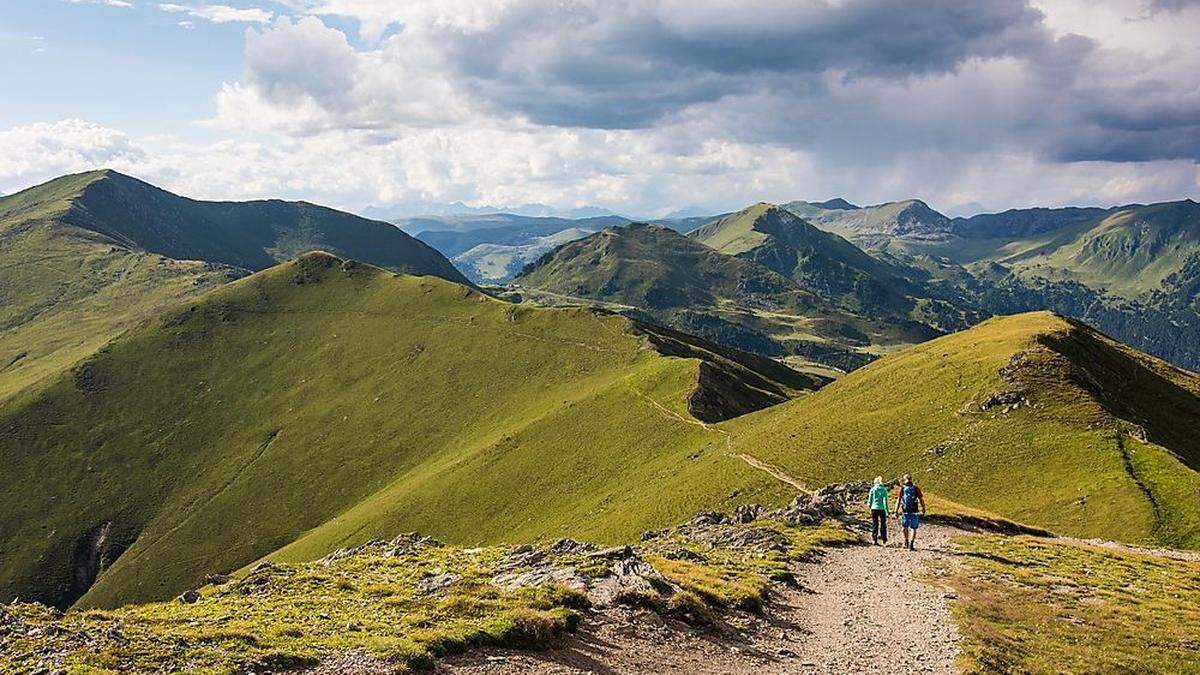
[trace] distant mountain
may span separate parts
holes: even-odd
[[[868,250],[874,249],[887,250],[889,246],[912,244],[937,244],[952,240],[955,236],[953,224],[949,218],[931,208],[922,201],[914,199],[863,207],[858,207],[840,198],[834,200],[813,203],[800,201],[783,204],[782,208],[808,221],[820,229],[837,234]]]
[[[395,271],[438,276],[465,284],[467,280],[439,253],[390,225],[302,202],[202,202],[181,197],[110,170],[66,176],[0,199],[0,400],[87,356],[125,329],[169,304],[193,297],[228,281],[313,249],[325,249],[368,260]]]
[[[1092,223],[1111,210],[1092,207],[1068,207],[1064,208],[1042,208],[1012,209],[998,213],[987,213],[953,219],[954,231],[964,238],[1013,240],[1033,237],[1082,223]]]
[[[181,197],[131,177],[105,170],[61,178],[0,200],[0,217],[16,217],[50,200],[68,199],[69,205],[58,220],[96,239],[122,248],[158,254],[178,260],[203,260],[257,271],[311,250],[320,249],[360,259],[400,272],[435,275],[455,281],[466,281],[442,255],[388,224],[304,202],[271,200],[244,202],[204,202]]]
[[[554,218],[530,218],[508,214],[492,214],[487,222],[494,226],[477,228],[421,231],[416,237],[429,244],[451,259],[457,267],[476,283],[490,284],[503,283],[518,273],[524,265],[534,261],[548,250],[611,225],[628,223],[627,219],[617,216],[576,219]],[[496,222],[505,223],[495,227]],[[472,221],[477,224],[484,221]]]
[[[757,262],[792,279],[801,286],[831,303],[864,316],[894,320],[912,320],[928,324],[943,331],[961,329],[979,318],[968,309],[955,306],[955,297],[932,289],[922,282],[926,274],[917,268],[901,266],[873,257],[840,236],[819,229],[783,207],[761,203],[734,214],[714,221],[688,233],[690,237],[720,252]]]
[[[921,341],[938,334],[932,327],[906,319],[894,321],[852,312],[793,279],[754,260],[713,250],[697,237],[686,237],[668,228],[647,224],[632,224],[626,227],[614,227],[559,247],[526,269],[513,283],[520,293],[545,301],[583,299],[600,302],[718,342],[769,356],[814,361],[846,370],[868,362],[874,349]],[[846,243],[867,264],[879,265]]]
[[[470,224],[477,222],[493,226],[506,218],[531,219],[556,218],[566,220],[611,217],[624,218],[619,214],[604,208],[591,206],[563,209],[555,208],[540,204],[529,204],[513,207],[496,207],[492,206],[472,207],[459,203],[449,204],[427,204],[419,208],[408,207],[404,208],[371,207],[361,210],[365,216],[398,224],[411,233],[448,229],[470,229]],[[410,227],[409,223],[419,223],[418,227]]]

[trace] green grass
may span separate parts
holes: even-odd
[[[276,567],[223,585],[205,587],[194,605],[176,601],[128,606],[112,611],[91,610],[60,616],[36,605],[12,605],[8,612],[48,631],[46,635],[17,638],[7,645],[0,667],[21,670],[39,657],[26,656],[37,649],[49,647],[59,655],[59,667],[95,672],[160,672],[183,666],[188,672],[232,673],[256,666],[314,665],[334,654],[361,651],[401,668],[423,665],[439,654],[480,645],[538,647],[563,634],[577,623],[578,616],[565,604],[572,597],[553,587],[506,589],[491,585],[492,569],[508,554],[505,548],[467,550],[425,546],[396,557],[387,556],[387,545],[379,545],[328,565],[318,563]],[[458,577],[446,590],[423,594],[417,586],[424,577],[449,573]],[[88,649],[75,644],[75,635],[90,635],[99,643]]]
[[[210,573],[236,569],[264,556],[300,561],[400,529],[416,529],[459,544],[530,540],[566,534],[620,542],[704,508],[750,499],[779,500],[787,494],[775,482],[728,455],[721,438],[689,416],[689,398],[697,388],[701,359],[750,384],[743,390],[714,385],[725,397],[781,400],[753,387],[777,387],[770,380],[699,349],[674,345],[685,358],[661,356],[625,319],[580,309],[542,310],[510,305],[436,278],[393,275],[368,266],[315,255],[235,282],[129,332],[73,371],[13,399],[0,415],[0,443],[9,479],[0,490],[0,585],[4,594],[69,603],[82,593],[81,606],[107,606],[171,596]],[[104,531],[97,547],[103,572],[91,588],[76,579],[81,543]]]
[[[316,248],[335,251],[399,271],[464,280],[441,255],[391,226],[305,203],[280,202],[216,203],[188,200],[109,170],[66,176],[0,199],[0,405],[14,394],[77,363],[123,332],[166,306],[195,297],[231,279]]]
[[[788,473],[812,485],[882,474],[889,479],[910,472],[925,489],[948,500],[1058,532],[1192,548],[1200,547],[1200,508],[1195,497],[1199,488],[1200,445],[1187,431],[1200,423],[1200,386],[1196,377],[1123,347],[1087,329],[1045,312],[991,320],[977,327],[888,356],[838,380],[814,395],[727,422],[721,426],[732,435],[734,448],[781,467]],[[980,404],[994,393],[1021,391],[1030,405],[982,410]],[[1009,379],[1000,374],[1021,353]]]
[[[532,570],[530,562],[518,562],[513,547],[497,546],[466,549],[400,537],[401,546],[378,540],[317,562],[275,565],[203,587],[193,604],[176,600],[62,614],[31,602],[0,607],[0,623],[6,631],[5,649],[0,654],[0,672],[27,672],[35,662],[70,672],[168,672],[231,673],[257,669],[313,666],[347,653],[365,653],[402,670],[427,668],[437,656],[485,644],[537,649],[574,630],[590,603],[586,589],[553,583],[535,587],[514,587],[493,583],[500,565],[509,577]],[[761,518],[750,524],[717,528],[769,528],[779,533],[779,545],[765,551],[750,545],[707,546],[678,530],[639,545],[632,551],[680,587],[660,587],[638,598],[626,596],[619,600],[695,624],[720,625],[733,609],[760,611],[768,600],[772,580],[821,548],[850,541],[856,537],[834,522],[800,528]],[[612,560],[544,549],[544,564],[559,570],[574,570],[594,584],[611,575]],[[664,556],[686,547],[697,559],[685,565]],[[421,589],[423,579],[448,577],[449,585]]]
[[[962,664],[967,672],[989,673],[996,672],[1051,673],[1074,672],[1182,673],[1200,670],[1200,646],[1195,627],[1200,624],[1200,563],[1183,561],[1025,537],[1011,538],[988,536],[959,538],[956,547],[967,555],[961,571],[951,579],[959,597],[951,606],[962,637]]]

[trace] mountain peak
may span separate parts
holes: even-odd
[[[814,206],[830,210],[856,210],[862,208],[842,198],[839,197],[821,202],[816,202],[810,203]]]

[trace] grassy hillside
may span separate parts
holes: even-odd
[[[1067,241],[1055,241],[1053,246],[1045,246],[1004,260],[1021,273],[1076,280],[1090,287],[1129,299],[1161,287],[1164,279],[1182,269],[1190,257],[1200,254],[1200,205],[1190,200],[1117,209],[1090,223],[1088,228]]]
[[[531,290],[552,294],[545,302],[560,296],[604,302],[636,310],[659,322],[725,344],[773,357],[815,361],[846,369],[866,363],[872,354],[927,339],[938,333],[928,327],[901,322],[876,321],[838,307],[788,277],[755,262],[718,252],[696,239],[659,226],[640,224],[610,229],[565,245],[544,256],[513,282],[527,296]]]
[[[246,273],[242,269],[207,262],[174,260],[160,255],[130,250],[66,223],[82,190],[94,180],[94,175],[71,177],[0,199],[0,408],[12,394],[92,353],[122,331],[170,303],[193,297]]]
[[[169,596],[197,583],[207,573],[234,569],[281,549],[284,559],[314,558],[336,547],[411,528],[459,543],[514,541],[569,534],[615,542],[723,502],[739,487],[739,499],[779,497],[783,490],[772,478],[731,456],[697,418],[715,420],[783,400],[808,380],[771,362],[706,347],[694,340],[584,309],[537,309],[505,303],[433,277],[397,276],[376,268],[315,254],[232,283],[131,331],[71,371],[17,395],[0,413],[0,450],[7,479],[0,491],[0,594],[93,606]]]
[[[873,257],[838,235],[823,231],[783,208],[768,204],[757,204],[737,213],[711,222],[689,233],[690,237],[718,251],[758,263],[786,277],[835,306],[864,316],[896,322],[913,321],[942,331],[959,330],[982,317],[963,303],[955,292],[944,292],[940,287],[926,283],[928,276],[923,270]]]
[[[318,247],[332,249],[396,270],[464,280],[441,255],[389,225],[308,204],[280,202],[216,203],[188,200],[109,170],[66,176],[0,199],[0,401],[25,387],[78,361],[162,306],[198,295],[231,279]]]
[[[732,435],[734,448],[769,462],[812,484],[878,474],[890,477],[909,472],[927,489],[947,499],[1060,532],[1193,548],[1200,548],[1200,476],[1200,443],[1190,431],[1200,424],[1200,378],[1130,349],[1080,325],[1045,312],[989,320],[973,329],[922,344],[873,363],[829,385],[818,394],[730,421],[722,427]]]

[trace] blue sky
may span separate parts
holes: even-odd
[[[1200,197],[1200,2],[1185,0],[668,0],[252,0],[150,2],[143,0],[6,0],[0,19],[0,192],[10,192],[65,172],[108,165],[183,193],[204,198],[301,197],[355,210],[375,205],[412,213],[446,202],[502,206],[538,202],[565,209],[592,204],[639,216],[692,207],[720,211],[762,200],[819,199],[840,195],[862,204],[918,196],[951,213],[1034,205],[1109,204]]]

